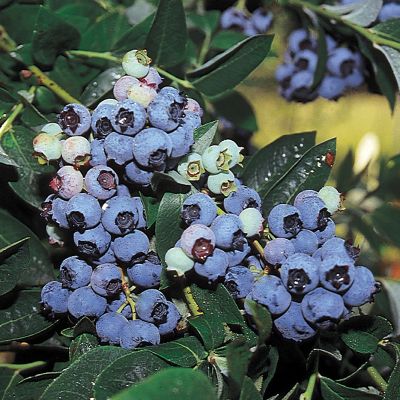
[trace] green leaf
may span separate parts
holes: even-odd
[[[146,218],[147,228],[150,228],[155,224],[157,217],[160,205],[160,204],[159,200],[153,197],[143,195],[140,191],[140,197],[144,206],[145,214]]]
[[[376,20],[378,16],[383,4],[383,0],[365,0],[362,2],[356,2],[355,6],[353,11],[342,18],[353,23],[364,27],[368,26]]]
[[[324,30],[319,24],[318,27],[318,39],[317,43],[318,53],[318,59],[316,68],[314,74],[314,78],[312,88],[316,88],[321,82],[326,72],[326,64],[328,57],[326,38]]]
[[[162,172],[154,172],[153,176],[151,180],[151,187],[154,193],[172,192],[177,193],[188,192],[192,187],[191,183],[185,178],[176,171],[170,171],[166,173]]]
[[[309,150],[295,162],[284,176],[271,188],[267,185],[268,189],[262,187],[259,191],[263,204],[263,210],[266,215],[274,205],[281,203],[288,203],[293,200],[296,195],[303,190],[307,189],[319,190],[326,183],[331,171],[331,159],[335,159],[336,147],[336,139],[332,139],[315,146]]]
[[[179,64],[184,59],[187,40],[186,20],[183,5],[181,0],[160,0],[155,17],[146,41],[146,47],[148,51],[148,55],[152,58],[155,64],[167,67]]]
[[[268,189],[272,189],[282,177],[286,175],[295,162],[299,160],[315,143],[316,132],[305,132],[282,136],[270,144],[262,148],[247,161],[243,170],[239,173],[239,177],[245,185],[253,188],[258,191],[262,188],[265,193]]]
[[[321,377],[320,382],[322,396],[323,400],[377,400],[382,399],[381,396],[369,393],[365,391],[348,387],[338,383],[326,377]]]
[[[19,375],[19,371],[11,369],[4,367],[0,367],[0,400],[4,400],[7,392],[12,389],[12,387],[16,385],[23,378]]]
[[[194,138],[195,142],[193,146],[191,151],[197,153],[202,154],[212,143],[217,132],[218,125],[218,121],[212,121],[201,126],[195,129],[194,134]]]
[[[40,400],[52,400],[60,398],[64,400],[88,399],[93,397],[93,383],[97,376],[114,361],[128,352],[120,347],[106,346],[97,347],[83,355],[62,372],[60,376],[51,383],[40,398]]]
[[[19,292],[14,296],[12,304],[5,308],[6,304],[2,304],[3,309],[0,309],[0,343],[8,343],[15,340],[24,340],[26,341],[36,337],[52,329],[56,322],[46,320],[39,312],[40,291],[24,291]]]
[[[7,166],[16,167],[18,166],[16,162],[7,154],[6,153],[2,147],[0,145],[0,164]]]
[[[129,400],[133,399],[150,400],[159,398],[161,393],[164,400],[188,399],[195,400],[217,400],[214,389],[204,374],[198,371],[181,368],[171,368],[157,373],[136,386],[129,388],[112,398],[112,400]]]
[[[71,25],[63,21],[63,19],[43,6],[41,6],[35,25],[32,42],[32,53],[35,60],[40,64],[49,66],[53,64],[57,56],[66,50],[77,48],[80,40],[80,35],[77,29]]]
[[[69,349],[69,358],[71,362],[75,361],[81,356],[99,345],[97,337],[91,334],[85,333],[76,337],[72,342]]]
[[[265,380],[263,382],[261,392],[264,394],[273,378],[274,378],[277,368],[279,360],[279,352],[277,348],[275,347],[270,347],[268,355],[268,367]]]
[[[91,106],[93,105],[109,92],[111,91],[114,85],[118,79],[124,75],[123,67],[112,67],[102,72],[87,85],[81,96],[81,101],[87,106]]]
[[[39,399],[42,394],[47,387],[52,381],[51,379],[45,379],[34,381],[28,381],[25,379],[16,385],[12,386],[5,394],[4,400],[35,400]]]
[[[400,334],[400,283],[398,280],[386,279],[380,279],[383,286],[383,288],[387,295],[389,300],[390,308],[390,312],[392,316],[392,320],[395,326],[394,333],[396,336]]]
[[[399,344],[395,343],[391,345],[394,347],[396,355],[396,362],[395,367],[392,372],[389,379],[387,389],[384,395],[384,400],[398,400],[400,397],[400,384],[399,386],[400,378],[400,349]]]
[[[251,300],[246,300],[246,303],[251,310],[252,316],[257,327],[258,333],[259,344],[264,343],[271,336],[273,324],[272,320],[271,315],[267,309],[256,302]]]
[[[225,341],[225,329],[223,323],[214,320],[213,317],[201,315],[189,320],[189,324],[197,333],[200,337],[204,345],[207,350],[211,350],[217,348],[222,345]]]
[[[390,65],[397,83],[398,88],[400,89],[400,52],[397,50],[391,47],[387,46],[381,46],[375,45],[376,48],[381,51],[386,58]]]
[[[394,207],[388,204],[384,204],[378,208],[374,211],[370,217],[372,221],[374,227],[381,236],[395,245],[400,247],[400,237],[398,234],[398,229],[400,222],[400,210],[398,207]]]
[[[218,115],[224,117],[229,121],[237,128],[243,129],[252,132],[258,130],[255,114],[252,106],[243,95],[238,92],[234,91],[225,96],[212,101]]]
[[[247,38],[235,46],[210,60],[199,68],[187,74],[189,81],[201,92],[205,95],[211,97],[219,95],[227,91],[232,89],[245,79],[268,55],[272,42],[273,36],[258,35]]]
[[[6,247],[27,237],[30,237],[29,244],[30,261],[25,267],[24,272],[20,277],[19,286],[35,286],[42,285],[54,278],[53,266],[49,258],[49,255],[46,249],[32,231],[23,224],[3,210],[0,209],[0,248]]]
[[[242,337],[228,344],[226,354],[230,381],[230,388],[233,395],[240,393],[240,389],[247,373],[249,362],[251,357],[251,353],[245,339]]]
[[[210,10],[203,14],[202,15],[196,12],[192,12],[188,14],[188,18],[191,24],[203,31],[209,33],[211,33],[217,29],[219,22],[220,16],[220,12],[217,10]]]
[[[25,238],[0,250],[0,296],[1,296],[13,290],[17,286],[20,276],[26,267],[26,265],[29,261],[29,247],[27,242],[30,238]]]
[[[46,178],[46,174],[54,173],[54,168],[49,166],[40,166],[37,161],[32,155],[33,150],[32,143],[36,133],[22,126],[16,126],[15,128],[3,136],[1,144],[6,152],[19,166],[18,170],[19,180],[16,182],[10,182],[9,184],[13,191],[22,199],[33,207],[38,208],[44,199],[45,193],[40,189],[44,189],[41,184]]]
[[[160,358],[146,350],[141,350],[132,352],[115,360],[97,376],[94,386],[94,396],[96,400],[106,400],[125,388],[138,383],[149,376],[163,369],[170,367],[169,364]]]
[[[338,362],[341,362],[343,358],[341,353],[339,349],[337,349],[331,342],[320,339],[318,344],[311,350],[307,359],[307,367],[312,368],[315,362],[315,357],[324,357],[329,358]]]
[[[152,346],[148,348],[149,351],[170,363],[182,367],[193,367],[199,364],[202,360],[206,358],[208,354],[195,336],[189,336],[156,346]]]
[[[370,30],[371,31],[385,38],[399,42],[400,42],[400,23],[398,18],[394,19],[393,19],[382,22],[371,27]]]
[[[355,352],[363,354],[371,354],[375,352],[377,348],[378,344],[378,339],[374,336],[366,332],[353,330],[348,331],[350,332],[342,333],[341,338],[346,345]]]
[[[227,30],[222,30],[215,34],[210,44],[210,48],[220,50],[226,50],[246,39],[246,35],[242,33],[237,31]]]
[[[262,400],[262,398],[260,394],[257,390],[253,382],[250,378],[246,376],[244,378],[240,394],[240,396],[239,400]]]

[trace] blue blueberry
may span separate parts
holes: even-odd
[[[149,252],[146,257],[145,261],[135,264],[134,264],[127,269],[127,273],[130,280],[133,284],[142,288],[150,288],[159,287],[162,269],[161,263],[157,255],[153,252]]]
[[[303,50],[296,53],[294,59],[294,64],[298,70],[305,70],[309,71],[313,73],[315,70],[317,65],[318,59],[318,57],[316,53],[310,50],[305,49],[307,50]]]
[[[288,90],[288,95],[290,99],[301,102],[306,102],[314,100],[318,94],[316,90],[312,90],[313,80],[314,82],[314,76],[312,72],[305,70],[297,72],[292,76]]]
[[[66,207],[68,202],[60,198],[55,195],[49,195],[46,199],[41,205],[42,211],[40,215],[48,221],[52,221],[56,223],[60,227],[66,229],[70,228],[66,216]]]
[[[91,258],[98,258],[104,254],[105,254],[109,247],[111,242],[111,235],[101,226],[103,225],[98,225],[97,227],[80,232],[74,232],[73,239],[75,244],[79,252],[80,253]]]
[[[118,105],[114,107],[113,112],[111,118],[112,125],[115,131],[122,134],[130,136],[135,136],[138,132],[142,130],[145,125],[147,117],[145,108],[137,103],[129,99],[127,99],[118,103]]]
[[[222,249],[227,250],[236,250],[243,251],[247,241],[243,232],[243,225],[241,221],[238,216],[231,214],[225,214],[219,216],[213,221],[211,225],[211,229],[214,233],[216,238],[216,246]]]
[[[201,126],[201,117],[203,112],[202,110],[198,111],[189,111],[185,108],[185,114],[183,118],[180,123],[180,125],[186,125],[188,129],[190,128],[193,130]]]
[[[294,206],[296,207],[303,202],[304,199],[308,197],[318,197],[318,192],[313,190],[303,190],[296,195],[294,202]]]
[[[83,260],[78,258],[77,256],[72,256],[67,258],[61,263],[60,270],[60,279],[63,287],[71,289],[76,289],[80,287],[87,286],[90,282],[92,271],[92,267]]]
[[[300,218],[300,211],[295,207],[290,205],[284,204],[279,204],[272,209],[269,214],[268,219],[268,224],[269,228],[274,235],[278,237],[286,238],[290,238],[296,235],[303,228],[303,223]]]
[[[284,238],[278,238],[268,241],[264,249],[264,255],[267,262],[272,265],[279,265],[286,261],[289,256],[295,253],[295,247],[293,242],[288,239]]]
[[[69,199],[65,209],[66,217],[70,228],[78,231],[82,232],[86,229],[92,228],[98,225],[100,221],[102,215],[102,211],[98,200],[94,197],[88,194],[83,193],[79,193]]]
[[[400,4],[397,4],[399,3],[392,1],[390,1],[385,4],[382,7],[378,16],[378,19],[380,22],[384,22],[392,19],[396,19],[400,18]]]
[[[111,312],[117,312],[120,308],[126,301],[126,297],[124,293],[120,292],[115,298],[109,299],[109,303],[108,303],[106,308],[106,312],[110,313]],[[126,304],[121,313],[123,316],[129,319],[132,318],[132,310],[130,305]]]
[[[161,336],[166,335],[173,333],[178,324],[182,317],[174,303],[167,301],[168,310],[167,311],[167,317],[165,322],[158,325],[158,329]]]
[[[302,50],[310,50],[314,48],[316,43],[314,38],[310,37],[309,33],[304,29],[299,29],[292,31],[288,39],[288,48],[291,53],[296,53]]]
[[[243,11],[242,11],[235,7],[230,7],[228,8],[222,12],[220,20],[220,24],[222,29],[237,28],[242,29],[245,27],[247,18]]]
[[[237,266],[237,265],[241,264],[245,257],[249,254],[251,250],[250,245],[249,246],[247,239],[245,243],[242,250],[235,250],[227,251],[225,252],[228,258],[228,263],[229,267]]]
[[[304,318],[302,313],[300,304],[293,301],[290,306],[288,310],[281,316],[274,321],[274,325],[277,330],[282,336],[283,338],[297,342],[301,342],[309,339],[315,336],[316,332],[307,322]]]
[[[114,130],[112,123],[113,114],[115,109],[115,105],[109,104],[99,104],[93,112],[92,116],[91,125],[94,137],[99,139],[103,139],[113,132]]]
[[[212,255],[209,255],[204,263],[196,262],[194,265],[194,269],[197,274],[211,281],[215,281],[221,277],[225,276],[228,265],[228,258],[225,252],[219,249],[215,249]]]
[[[55,281],[50,281],[42,288],[41,293],[41,300],[40,304],[43,313],[48,315],[53,318],[58,314],[63,314],[68,311],[67,304],[69,296],[71,292],[67,289],[62,286],[61,282]]]
[[[288,64],[287,63],[283,63],[278,66],[275,72],[275,77],[278,82],[282,85],[287,88],[289,86],[291,77],[295,71],[295,67],[292,63]]]
[[[112,240],[108,249],[104,254],[97,258],[92,258],[91,261],[92,264],[97,265],[109,263],[115,263],[117,262],[113,249],[113,243]]]
[[[260,7],[253,11],[251,18],[251,21],[253,25],[257,31],[257,33],[263,33],[267,32],[270,27],[272,23],[273,17],[272,13],[267,11]]]
[[[105,343],[116,344],[120,344],[121,333],[124,327],[128,322],[128,321],[122,314],[114,312],[106,312],[97,320],[96,325],[96,329],[97,335],[100,339],[101,342]]]
[[[84,316],[97,318],[104,314],[106,307],[107,303],[105,298],[97,294],[93,291],[91,287],[86,286],[77,289],[70,294],[68,301],[68,310],[71,315],[76,318],[80,318]]]
[[[237,186],[237,190],[229,194],[229,196],[224,199],[224,208],[226,212],[238,215],[246,208],[255,208],[261,211],[261,199],[258,193],[253,189],[243,185]]]
[[[353,282],[355,275],[355,267],[353,262],[348,256],[344,256],[339,253],[337,255],[332,253],[321,262],[319,270],[320,282],[325,288],[331,291],[340,293],[349,289]]]
[[[160,335],[159,331],[156,326],[150,323],[144,321],[138,320],[129,321],[123,326],[120,337],[120,344],[122,348],[132,349],[149,345],[156,345],[160,343]]]
[[[93,290],[98,294],[104,297],[113,297],[119,294],[122,290],[122,279],[121,270],[118,266],[114,264],[109,263],[107,264],[102,264],[98,266],[93,270],[90,281],[90,284]]]
[[[262,261],[260,256],[250,255],[243,260],[244,265],[246,265],[249,269],[253,271],[262,272],[264,269],[264,265]]]
[[[65,106],[61,112],[57,117],[57,121],[59,125],[66,134],[70,136],[79,136],[85,134],[90,128],[91,121],[91,117],[90,113],[88,109],[82,105],[73,103]]]
[[[345,85],[350,88],[356,88],[363,84],[365,80],[363,72],[359,69],[354,69],[353,72],[344,78]]]
[[[107,156],[107,161],[114,161],[118,165],[122,165],[131,161],[132,161],[133,157],[132,147],[133,145],[133,137],[127,136],[114,132],[113,132],[108,135],[104,141],[104,150]]]
[[[183,123],[174,130],[168,134],[172,144],[171,158],[178,158],[183,156],[189,153],[192,145],[194,144],[194,128],[189,124]]]
[[[317,287],[319,283],[319,264],[310,256],[305,254],[297,253],[296,254],[289,256],[285,262],[281,265],[280,272],[282,281],[286,288],[293,294],[300,295],[307,293]]]
[[[359,248],[353,246],[348,242],[343,239],[337,237],[333,237],[324,243],[321,248],[321,259],[327,258],[331,254],[335,254],[335,255],[339,254],[344,257],[348,257],[353,261],[357,260],[360,251]]]
[[[104,139],[100,140],[101,139],[94,139],[91,143],[91,158],[89,162],[90,166],[105,165],[107,164],[107,159],[106,154],[104,148]]]
[[[311,230],[317,229],[321,230],[325,229],[327,225],[330,218],[330,214],[326,207],[325,203],[318,197],[308,197],[302,200],[304,201],[298,203],[297,208],[300,213],[300,217],[303,224],[303,228]]]
[[[152,177],[153,177],[153,172],[142,170],[135,162],[131,162],[126,165],[125,169],[125,173],[127,178],[130,182],[135,184],[139,186],[146,187],[150,186]]]
[[[225,276],[224,284],[234,299],[238,299],[245,298],[251,291],[253,287],[254,281],[254,275],[249,269],[241,265],[237,265],[239,266],[229,267]]]
[[[313,232],[309,230],[301,230],[296,237],[291,239],[292,244],[293,243],[296,253],[302,253],[310,255],[313,255],[318,248],[318,239],[317,235]]]
[[[121,184],[117,186],[117,196],[126,196],[130,197],[130,191],[128,187],[125,185]]]
[[[324,77],[318,89],[318,95],[329,100],[333,100],[337,99],[344,93],[346,86],[345,80],[339,77],[331,76],[328,75]]]
[[[142,231],[136,230],[124,236],[116,238],[114,241],[114,253],[117,259],[121,262],[127,264],[139,262],[143,260],[148,252],[150,243],[148,238]]]
[[[85,176],[85,186],[88,193],[97,198],[102,200],[106,200],[110,198],[115,195],[117,186],[119,182],[118,176],[114,170],[109,167],[102,165],[98,165],[88,170]]]
[[[338,44],[335,39],[331,36],[327,34],[325,35],[326,45],[326,46],[328,54],[329,54],[336,48]]]
[[[148,289],[140,293],[136,301],[136,312],[138,317],[146,322],[150,322],[158,326],[159,325],[165,323],[167,319],[168,309],[169,308],[167,300],[162,292],[158,290],[154,289]]]
[[[358,66],[358,61],[352,51],[345,47],[337,47],[329,56],[327,62],[327,68],[330,73],[336,76],[344,78],[350,75]]]
[[[334,237],[336,229],[336,226],[333,220],[330,218],[327,223],[326,227],[324,229],[320,230],[316,230],[315,233],[317,237],[319,245],[323,245],[325,242]]]
[[[183,203],[181,213],[181,217],[187,225],[196,224],[203,224],[209,227],[217,215],[217,207],[213,199],[209,196],[205,194],[201,193],[197,193],[188,197]]]

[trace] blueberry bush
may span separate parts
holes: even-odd
[[[287,134],[255,152],[250,143],[251,134],[259,128],[250,102],[236,89],[260,65],[275,55],[274,17],[285,13],[293,23],[285,37],[287,44],[275,73],[280,95],[289,101],[309,102],[320,96],[333,101],[357,89],[382,93],[394,110],[400,77],[400,5],[395,1],[370,0],[336,1],[300,0],[260,1],[210,1],[154,0],[18,1],[0,0],[0,181],[0,393],[3,400],[104,399],[161,399],[398,400],[400,396],[400,283],[376,269],[388,246],[399,247],[399,156],[381,160],[378,174],[368,153],[356,167],[352,150],[336,167],[336,139],[316,143],[316,131]]]

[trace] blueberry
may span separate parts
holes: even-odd
[[[101,219],[102,211],[98,200],[94,197],[88,194],[83,193],[79,193],[71,198],[68,202],[65,209],[66,217],[70,228],[77,231],[82,232],[86,229],[92,228],[98,225]]]
[[[197,193],[188,197],[183,203],[181,213],[181,217],[187,225],[200,224],[210,226],[213,221],[217,215],[217,207],[213,199],[209,196],[205,194],[201,193]]]
[[[393,1],[390,1],[385,4],[382,7],[378,16],[378,20],[381,22],[384,22],[388,20],[400,18],[400,4],[397,3]]]
[[[281,84],[284,89],[287,89],[289,86],[291,77],[295,71],[295,67],[292,63],[288,64],[284,63],[278,66],[275,72],[275,78],[279,84]]]
[[[33,156],[38,159],[39,164],[43,164],[53,161],[57,160],[61,157],[62,153],[62,143],[60,139],[59,134],[53,135],[42,132],[34,138],[33,143],[33,147],[34,151]]]
[[[238,186],[236,191],[232,192],[229,196],[224,199],[223,205],[226,212],[231,213],[238,215],[246,208],[255,208],[261,211],[261,199],[258,193],[253,189],[243,185]]]
[[[180,94],[178,90],[171,87],[164,87],[149,105],[147,110],[150,123],[153,127],[158,128],[167,132],[171,132],[178,127],[184,115],[184,109],[186,105],[186,98]]]
[[[108,263],[115,263],[117,262],[113,249],[113,242],[111,242],[109,247],[107,251],[101,256],[97,258],[93,258],[90,260],[92,264],[97,265],[95,266]]]
[[[157,91],[153,88],[139,81],[138,83],[134,84],[128,88],[127,93],[129,99],[137,103],[146,108],[154,99],[157,95]]]
[[[224,250],[237,250],[242,251],[247,241],[244,235],[243,230],[243,224],[239,217],[235,215],[231,214],[225,214],[219,216],[215,219],[211,225],[211,229],[214,233],[216,238],[216,246]]]
[[[170,157],[172,150],[172,143],[167,133],[157,128],[148,128],[143,130],[135,136],[133,143],[133,156],[138,165],[139,165],[145,169],[151,170],[162,171],[165,169],[167,158]]]
[[[318,244],[321,245],[323,244],[330,239],[334,237],[336,229],[336,225],[332,219],[329,219],[325,228],[326,229],[320,230],[316,230],[315,233],[317,237],[318,241]]]
[[[354,281],[352,285],[348,291],[343,295],[343,299],[346,305],[350,307],[358,307],[368,302],[372,302],[374,297],[379,291],[381,286],[379,282],[375,281],[374,277],[372,273],[368,268],[361,266],[356,266],[354,276]]]
[[[120,344],[122,348],[131,349],[148,345],[156,345],[160,343],[160,335],[159,331],[156,326],[150,323],[144,321],[138,320],[133,320],[127,322],[122,329],[120,339]]]
[[[302,102],[306,102],[314,100],[317,96],[317,91],[312,89],[314,78],[314,74],[307,70],[303,70],[298,72],[293,75],[290,82],[290,86],[288,90],[289,98],[296,101]]]
[[[62,158],[64,162],[72,165],[77,168],[87,165],[91,157],[91,146],[89,141],[85,137],[77,136],[66,138],[66,140],[62,142]]]
[[[317,229],[322,230],[326,227],[330,218],[330,214],[327,209],[325,203],[318,197],[306,197],[303,201],[298,203],[297,208],[299,210],[300,214],[301,221],[303,222],[303,228],[311,230]]]
[[[261,262],[261,257],[257,255],[250,255],[243,260],[243,264],[247,266],[252,272],[262,272],[264,268],[264,265],[262,261]]]
[[[294,202],[294,206],[296,207],[303,202],[304,199],[308,197],[316,197],[318,196],[318,192],[313,190],[306,190],[299,192],[296,196]]]
[[[207,257],[213,253],[216,241],[215,235],[213,231],[208,227],[204,225],[198,224],[194,224],[185,229],[181,236],[181,246],[183,251],[190,257],[195,259],[199,261],[205,261]]]
[[[332,324],[337,323],[343,315],[345,309],[342,297],[337,294],[320,287],[318,287],[305,295],[301,303],[301,309],[304,317],[312,326],[316,326],[320,328],[328,328],[332,326]]]
[[[296,253],[302,253],[310,255],[314,254],[318,247],[318,239],[317,235],[313,232],[309,230],[301,230],[295,238],[291,239],[292,244],[293,243]]]
[[[220,20],[220,24],[222,29],[236,28],[243,29],[245,26],[247,18],[243,11],[240,10],[235,7],[230,7],[228,8],[222,12]]]
[[[112,197],[116,192],[116,188],[119,182],[118,176],[114,170],[109,167],[102,165],[97,165],[92,168],[86,173],[85,178],[85,186],[88,193],[97,198],[102,200],[106,200]]]
[[[167,335],[173,333],[178,324],[182,317],[174,303],[167,301],[167,306],[168,308],[166,321],[158,326],[158,328],[160,335]]]
[[[253,287],[254,282],[254,278],[253,274],[249,269],[244,266],[238,265],[239,266],[229,267],[225,276],[224,284],[234,299],[238,299],[245,298],[251,291]]]
[[[304,29],[299,29],[292,31],[288,39],[288,48],[292,53],[296,53],[302,50],[310,50],[314,48],[316,43],[314,38],[310,37],[309,33]]]
[[[80,254],[87,256],[91,258],[98,258],[104,254],[105,254],[109,247],[111,242],[111,235],[101,226],[103,225],[98,225],[97,227],[90,229],[84,231],[83,233],[77,232],[74,233],[73,238],[75,244]]]
[[[229,171],[229,163],[231,159],[231,155],[228,153],[228,149],[225,149],[218,145],[212,145],[205,150],[202,155],[202,162],[205,169],[212,174],[217,174],[221,172]]]
[[[194,261],[186,255],[186,253],[181,249],[179,241],[178,241],[175,247],[169,249],[165,255],[165,262],[167,266],[167,270],[175,273],[181,276],[185,274],[188,271],[192,269],[194,265]]]
[[[353,282],[355,275],[355,267],[353,263],[349,257],[341,255],[339,252],[338,255],[332,253],[332,254],[325,258],[320,265],[319,275],[322,286],[331,291],[340,293],[345,291],[350,288]]]
[[[236,190],[235,178],[232,171],[222,172],[223,173],[213,174],[209,175],[207,182],[207,186],[212,193],[217,194],[221,194],[227,196]]]
[[[237,145],[237,143],[230,139],[225,139],[219,143],[219,146],[223,153],[227,152],[226,153],[228,156],[228,166],[230,169],[236,166],[236,165],[240,165],[240,167],[243,160],[244,160],[244,156],[241,153],[243,149],[243,147]]]
[[[325,186],[318,191],[318,196],[322,199],[326,206],[328,211],[332,214],[338,211],[341,207],[341,205],[342,201],[340,192],[337,191],[337,189],[331,186]]]
[[[303,223],[300,218],[300,211],[295,207],[290,205],[284,204],[279,204],[272,209],[269,214],[268,219],[268,224],[269,228],[274,235],[278,237],[286,238],[290,238],[296,235],[303,228]]]
[[[195,153],[190,153],[180,162],[177,168],[179,174],[186,178],[187,180],[192,181],[199,181],[205,171],[205,170],[202,164],[202,155]]]
[[[339,47],[332,52],[329,56],[327,62],[327,68],[330,73],[336,76],[344,78],[352,74],[354,70],[358,67],[358,61],[355,56],[353,52],[347,48],[343,47]]]
[[[155,325],[159,325],[166,322],[167,318],[168,308],[167,300],[162,292],[158,290],[154,289],[148,289],[140,293],[136,301],[136,312],[138,317],[144,321],[154,323]]]
[[[69,226],[66,215],[66,211],[67,201],[57,197],[54,195],[49,195],[46,199],[41,206],[42,211],[40,215],[48,221],[55,222],[59,227],[67,229],[69,228]]]
[[[280,271],[282,282],[289,291],[294,294],[301,295],[307,293],[319,285],[319,264],[310,256],[305,254],[297,253],[296,254],[289,256],[286,261],[282,265]]]
[[[126,297],[124,293],[120,292],[118,296],[111,298],[113,299],[109,299],[109,303],[108,303],[106,308],[106,312],[110,313],[111,312],[117,312],[120,308],[126,301]],[[132,310],[130,305],[126,304],[121,313],[124,317],[128,318],[132,318]]]
[[[362,71],[358,69],[354,69],[353,72],[344,78],[345,85],[350,88],[356,88],[363,84],[365,79]]]
[[[133,142],[133,138],[129,136],[124,135],[114,132],[113,132],[108,135],[104,141],[104,150],[106,154],[108,161],[114,161],[118,165],[122,165],[129,162],[133,160],[133,154],[132,150]]]
[[[92,115],[91,126],[93,133],[94,137],[98,139],[103,139],[113,132],[114,130],[112,123],[113,114],[116,106],[109,104],[102,104],[97,106]]]
[[[275,265],[279,265],[286,261],[288,257],[295,253],[295,248],[294,244],[290,240],[283,238],[276,238],[276,239],[269,241],[266,245],[264,249],[264,254],[266,261],[270,264]]]
[[[152,177],[153,176],[153,172],[142,170],[135,162],[131,162],[126,165],[125,170],[126,176],[129,181],[139,186],[146,187],[150,186]]]
[[[253,237],[258,236],[263,232],[264,228],[264,219],[261,213],[258,209],[254,208],[246,208],[240,213],[239,218],[243,225],[242,229],[245,235],[249,238]]]
[[[118,79],[113,88],[113,93],[115,98],[119,101],[120,101],[124,100],[128,98],[128,90],[135,84],[139,83],[139,81],[137,78],[127,75],[125,75]]]
[[[317,65],[318,59],[318,57],[316,53],[310,50],[305,50],[299,51],[299,52],[295,54],[294,61],[295,66],[299,70],[305,70],[309,71],[313,73],[315,70]]]
[[[158,72],[156,68],[152,67],[150,67],[148,72],[147,75],[140,79],[141,82],[150,87],[157,90],[160,84],[162,83],[163,79]]]
[[[114,252],[117,259],[123,263],[127,264],[132,263],[139,262],[144,259],[149,250],[149,245],[150,245],[148,237],[142,232],[138,230],[136,230],[123,237],[119,237],[114,240]]]
[[[158,257],[155,253],[151,252],[147,254],[146,259],[142,262],[133,265],[127,269],[127,273],[129,278],[133,284],[139,286],[143,288],[153,288],[159,286],[160,282],[161,275],[162,269],[161,263]]]
[[[339,254],[344,257],[348,257],[353,261],[357,260],[359,253],[359,248],[354,247],[348,242],[343,239],[337,237],[333,237],[324,243],[321,248],[321,255],[322,259],[326,258],[331,254]]]
[[[56,119],[58,123],[66,134],[70,136],[79,136],[85,134],[90,128],[91,121],[91,117],[90,113],[88,109],[82,105],[78,104],[67,104],[63,109]]]
[[[83,260],[78,258],[77,256],[72,256],[67,258],[61,263],[60,270],[60,279],[62,283],[63,287],[71,289],[76,289],[80,287],[87,286],[90,282],[92,271],[92,267]]]
[[[138,132],[142,130],[146,122],[146,111],[143,106],[129,99],[120,102],[113,110],[111,117],[112,126],[116,132],[131,136],[135,136]]]
[[[183,156],[189,153],[192,145],[194,144],[194,131],[193,127],[189,124],[183,123],[174,130],[168,134],[172,144],[172,148],[171,157],[174,158],[178,158]]]
[[[228,258],[225,252],[219,249],[215,249],[212,255],[208,256],[204,263],[197,262],[194,264],[194,268],[197,274],[203,277],[208,279],[210,281],[214,281],[221,277],[225,276],[226,271],[228,267]]]
[[[242,250],[235,250],[227,251],[225,252],[228,258],[228,264],[230,267],[235,266],[241,264],[245,257],[249,254],[251,250],[250,245],[249,246],[247,239],[245,243]]]
[[[336,48],[338,44],[335,39],[331,36],[327,34],[325,36],[326,46],[328,54],[329,54]]]
[[[106,152],[105,154],[104,145],[104,140],[96,139],[94,139],[91,143],[91,159],[89,163],[91,165],[89,166],[106,165],[107,161]]]
[[[92,289],[98,294],[104,297],[113,297],[120,293],[122,289],[121,269],[114,264],[108,263],[106,264],[102,264],[96,267],[93,271],[90,282]]]
[[[70,294],[68,301],[68,310],[71,315],[76,318],[80,318],[84,316],[91,317],[100,317],[105,311],[107,303],[105,298],[95,293],[90,287],[86,286],[77,289]]]
[[[345,80],[341,78],[329,75],[324,77],[318,89],[318,95],[329,100],[336,100],[344,93],[346,86]]]
[[[263,33],[267,32],[271,25],[272,24],[273,16],[271,12],[268,12],[262,8],[258,8],[252,12],[251,21],[253,25],[257,31],[257,33]]]
[[[103,209],[102,224],[107,231],[115,235],[124,235],[131,232],[138,227],[139,219],[139,212],[143,213],[143,206],[138,210],[137,203],[133,198],[126,196],[117,196],[110,199],[104,204]]]
[[[106,312],[97,320],[96,325],[96,329],[97,335],[102,343],[119,344],[120,342],[121,334],[122,330],[128,321],[122,314],[114,312]]]
[[[130,191],[128,187],[125,185],[121,184],[117,186],[117,191],[116,195],[121,197],[126,196],[130,197]]]
[[[250,298],[258,303],[267,307],[270,312],[274,315],[278,315],[284,313],[289,307],[291,303],[291,296],[279,278],[271,275],[266,275],[268,276],[263,276],[259,279],[255,281],[253,288],[250,295]]]
[[[64,288],[60,282],[54,281],[50,281],[42,288],[41,293],[41,308],[43,312],[53,318],[58,314],[65,314],[68,310],[67,305],[68,299],[71,293],[68,289]]]
[[[148,73],[150,68],[149,65],[151,63],[151,59],[147,55],[147,50],[131,50],[126,53],[123,57],[122,62],[122,66],[124,70],[127,74],[132,76],[136,78],[141,78],[145,77]]]
[[[282,336],[283,338],[297,342],[301,342],[311,338],[315,336],[316,332],[307,322],[304,318],[302,313],[300,304],[293,301],[290,306],[288,310],[281,316],[274,321],[275,327]]]
[[[84,183],[83,177],[80,171],[76,170],[73,166],[64,166],[58,170],[55,177],[51,181],[49,185],[52,190],[57,194],[64,199],[69,199],[82,191]]]

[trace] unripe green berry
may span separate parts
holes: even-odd
[[[149,71],[149,64],[151,63],[151,59],[147,55],[147,50],[133,50],[126,53],[123,58],[122,62],[122,66],[124,70],[127,74],[136,78],[142,78],[146,76]]]
[[[235,142],[229,139],[227,139],[219,143],[220,148],[227,152],[227,153],[230,157],[229,164],[229,168],[233,168],[234,166],[238,164],[240,165],[244,158],[241,152],[243,149],[243,147],[239,147]]]
[[[231,193],[237,189],[234,179],[234,174],[230,171],[226,172],[208,176],[207,185],[209,189],[212,193],[218,194],[222,194],[227,197]]]
[[[264,219],[262,215],[258,209],[254,208],[247,208],[240,213],[239,217],[243,225],[243,232],[249,237],[255,236],[260,234],[264,229],[263,225]]]
[[[229,164],[231,157],[226,150],[221,149],[220,145],[214,145],[207,148],[204,152],[202,156],[202,160],[204,168],[209,172],[213,174],[217,174],[220,172],[229,170]]]
[[[324,186],[318,193],[318,197],[322,199],[325,204],[328,211],[332,214],[339,210],[341,207],[341,195],[337,190],[337,189],[331,186]]]
[[[62,128],[56,123],[50,123],[46,124],[42,127],[41,132],[46,133],[50,135],[62,135],[63,133]]]
[[[91,148],[89,141],[85,138],[81,136],[71,136],[64,141],[62,147],[62,157],[65,162],[72,165],[77,166],[85,165],[90,160],[90,156]]]
[[[38,159],[39,164],[45,164],[50,161],[57,160],[61,157],[62,149],[62,144],[59,138],[59,135],[45,133],[41,133],[35,137],[33,141],[34,156]]]
[[[167,265],[167,271],[172,271],[177,273],[177,275],[182,276],[188,271],[192,269],[194,265],[194,261],[186,255],[182,249],[178,247],[175,247],[168,250],[165,256],[165,262]]]
[[[179,164],[177,169],[179,173],[184,177],[190,181],[198,181],[201,177],[205,170],[202,163],[202,155],[195,153],[191,153],[183,160]]]

